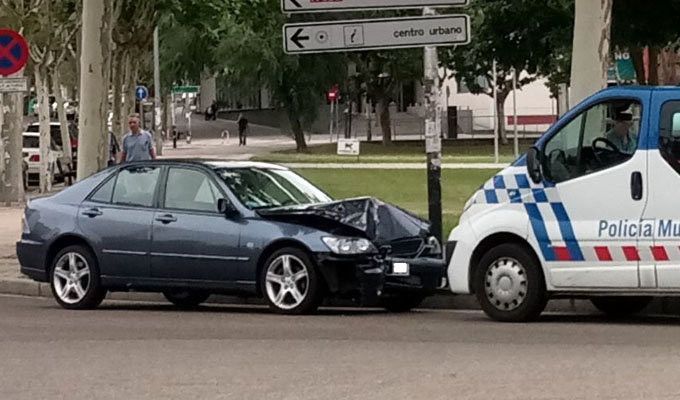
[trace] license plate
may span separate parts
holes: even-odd
[[[393,275],[409,275],[410,271],[410,267],[408,263],[399,262],[395,262],[392,266],[392,271]]]

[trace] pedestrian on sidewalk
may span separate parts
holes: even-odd
[[[177,141],[179,138],[179,133],[177,130],[175,125],[173,125],[171,129],[171,138],[173,142],[173,149],[177,149]]]
[[[244,117],[244,116],[241,112],[238,117],[237,122],[239,134],[239,146],[244,145],[242,146],[246,146],[247,137],[248,129],[248,119]]]
[[[128,118],[128,123],[130,130],[124,137],[121,155],[120,159],[120,163],[138,161],[156,160],[156,154],[152,135],[148,132],[141,129],[140,123],[141,119],[139,114],[131,114]]]

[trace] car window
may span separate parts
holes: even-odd
[[[39,137],[35,136],[23,136],[23,148],[35,148],[35,149],[39,148]]]
[[[151,207],[153,204],[154,195],[160,171],[159,167],[139,166],[124,169],[119,172],[116,182],[113,195],[113,203],[115,204],[136,206]]]
[[[666,161],[676,172],[680,173],[680,101],[674,101],[664,104],[662,110],[662,114],[659,138],[659,148],[663,157]]]
[[[195,211],[218,212],[217,200],[222,197],[219,190],[206,173],[192,169],[182,168],[171,168],[168,173],[168,178],[166,184],[164,205],[166,208]]]
[[[546,142],[543,152],[543,168],[546,178],[556,183],[562,182],[615,166],[624,162],[631,158],[637,149],[641,117],[641,107],[637,102],[617,100],[596,105],[583,112],[571,121]]]
[[[91,201],[103,203],[110,203],[112,200],[113,191],[116,180],[114,176],[113,178],[108,179],[106,183],[98,188],[96,191],[90,198]]]

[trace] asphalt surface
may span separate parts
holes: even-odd
[[[163,304],[106,303],[97,311],[75,312],[59,309],[51,300],[0,296],[0,399],[429,399],[672,399],[680,397],[678,374],[680,319],[648,317],[615,323],[598,316],[548,315],[535,324],[502,324],[489,321],[479,312],[424,311],[396,316],[374,310],[326,310],[315,316],[289,317],[270,314],[266,309],[212,306],[185,313]]]

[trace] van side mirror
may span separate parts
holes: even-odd
[[[541,183],[543,178],[541,171],[541,153],[539,149],[534,146],[529,149],[527,153],[527,167],[528,173],[530,177],[534,183]]]
[[[218,200],[218,204],[217,202],[218,210],[218,211],[228,217],[230,217],[238,215],[239,213],[238,211],[230,201],[226,199],[222,198]]]

